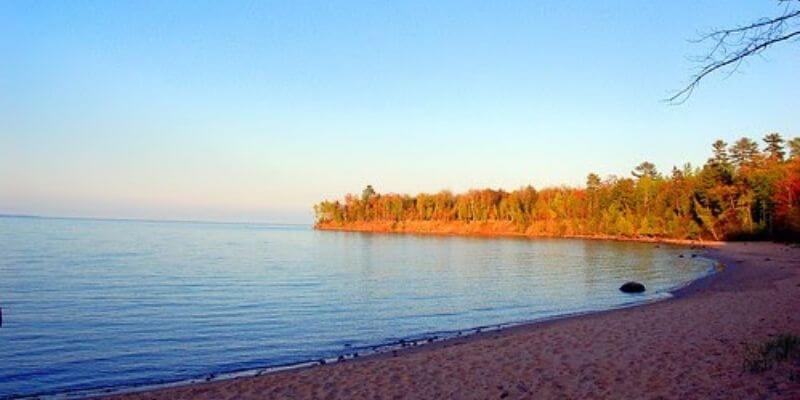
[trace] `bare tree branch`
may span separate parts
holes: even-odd
[[[729,29],[715,31],[700,37],[700,39],[693,41],[698,43],[710,38],[714,38],[721,35],[728,35],[767,26],[787,20],[796,17],[800,14],[800,10],[772,19],[762,18],[758,22],[745,26]]]
[[[699,69],[691,78],[689,84],[664,101],[674,104],[680,104],[686,101],[702,80],[715,71],[730,68],[728,75],[736,72],[744,60],[754,55],[758,55],[772,45],[800,37],[800,0],[777,0],[785,5],[782,15],[772,18],[762,18],[750,24],[728,29],[718,29],[699,37],[694,43],[712,41],[712,46],[707,54],[694,60],[702,65]]]

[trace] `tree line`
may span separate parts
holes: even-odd
[[[457,194],[445,191],[432,194],[422,193],[415,196],[403,194],[380,194],[368,185],[359,196],[350,194],[341,201],[324,201],[314,206],[317,227],[345,227],[352,223],[427,221],[442,223],[465,223],[504,222],[517,233],[552,236],[589,235],[727,240],[765,238],[799,239],[800,235],[800,137],[786,142],[779,133],[769,133],[763,139],[763,147],[750,138],[744,137],[731,144],[718,140],[712,144],[712,155],[702,167],[687,164],[663,174],[652,163],[645,161],[634,168],[630,177],[610,176],[603,178],[594,173],[588,174],[585,187],[550,187],[537,190],[530,185],[513,191],[483,189]]]

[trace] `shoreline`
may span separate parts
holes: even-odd
[[[442,226],[430,224],[424,230],[412,225],[408,230],[403,223],[403,228],[399,229],[395,228],[393,223],[388,222],[370,223],[366,224],[362,223],[334,225],[330,223],[313,225],[313,230],[340,232],[380,234],[392,234],[453,237],[500,238],[545,239],[572,239],[627,242],[667,244],[690,246],[720,246],[731,242],[696,239],[679,239],[650,236],[587,235],[575,234],[554,235],[520,232],[507,229],[510,224],[494,222],[480,223],[461,223],[456,225],[450,224]],[[430,221],[412,221],[412,223],[422,223]]]
[[[510,398],[524,398],[525,394],[538,393],[537,397],[583,397],[614,398],[621,388],[632,397],[653,397],[653,390],[666,398],[684,397],[745,398],[761,397],[790,398],[800,395],[800,383],[788,380],[784,371],[771,371],[756,375],[741,371],[742,343],[755,342],[783,332],[800,333],[800,319],[793,314],[800,303],[800,251],[796,246],[759,242],[741,242],[706,249],[709,257],[727,265],[723,272],[699,279],[675,291],[672,298],[647,304],[521,324],[496,331],[491,331],[322,366],[300,368],[253,377],[237,378],[110,396],[116,399],[156,398],[213,398],[237,396],[243,398],[310,398],[441,397],[486,398],[509,393]],[[515,385],[502,384],[513,376],[520,381]],[[475,387],[475,381],[499,383]],[[570,385],[578,377],[582,383]],[[721,311],[729,318],[718,318]]]
[[[245,378],[253,378],[272,374],[289,373],[311,368],[334,365],[346,362],[359,362],[392,356],[396,353],[401,356],[411,351],[424,351],[441,346],[446,346],[452,342],[477,340],[486,335],[498,334],[517,329],[529,329],[536,326],[562,320],[646,306],[660,302],[669,301],[678,296],[683,296],[685,291],[701,281],[712,279],[725,272],[718,260],[707,257],[707,246],[719,245],[719,243],[710,244],[706,242],[697,248],[699,257],[707,259],[710,265],[709,269],[699,277],[683,284],[660,293],[661,297],[652,298],[624,303],[610,308],[594,309],[542,317],[537,319],[511,321],[488,325],[469,327],[457,330],[444,330],[428,332],[392,342],[385,342],[350,349],[358,351],[351,353],[346,353],[339,357],[324,358],[325,364],[313,359],[285,364],[270,365],[249,369],[210,373],[205,376],[173,381],[166,381],[142,385],[80,390],[62,393],[33,395],[37,398],[74,399],[89,398],[93,399],[104,398],[108,396],[125,396],[213,383]],[[630,242],[653,243],[662,243],[672,245],[699,245],[699,243],[625,240]],[[551,237],[533,238],[513,236],[493,236],[498,238],[539,239],[587,239],[579,237],[564,238],[560,237]],[[594,236],[593,240],[611,240]],[[488,236],[471,235],[474,237],[488,238]],[[387,234],[414,234],[389,232]]]
[[[596,309],[549,316],[531,320],[512,321],[495,324],[471,327],[458,330],[426,332],[415,337],[356,348],[359,352],[347,353],[340,357],[325,358],[325,364],[318,360],[310,360],[287,364],[275,365],[236,371],[212,373],[207,376],[176,381],[129,387],[93,389],[53,395],[42,395],[46,398],[87,398],[92,399],[143,394],[154,392],[239,379],[246,379],[275,374],[289,373],[317,367],[337,365],[345,362],[354,363],[399,356],[412,352],[432,350],[441,347],[446,347],[454,343],[466,343],[489,335],[502,334],[512,330],[531,329],[537,326],[569,319],[635,308],[672,300],[680,296],[686,296],[694,286],[702,281],[710,280],[725,272],[726,268],[718,260],[708,257],[702,248],[703,253],[699,256],[705,258],[713,265],[701,276],[682,285],[663,292],[663,297],[654,298],[626,303],[610,308]]]

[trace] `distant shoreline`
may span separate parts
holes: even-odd
[[[188,219],[168,219],[146,218],[108,217],[76,216],[60,216],[48,215],[26,214],[4,214],[0,213],[0,218],[15,219],[33,219],[56,220],[79,221],[114,222],[131,222],[154,223],[183,224],[204,224],[227,225],[259,225],[282,226],[313,227],[313,224],[307,223],[273,222],[222,220]]]
[[[314,224],[314,229],[322,231],[331,231],[392,234],[408,234],[442,236],[489,237],[506,237],[536,239],[577,239],[670,244],[688,246],[720,246],[728,242],[722,241],[711,241],[699,239],[679,239],[659,237],[643,236],[632,237],[626,236],[602,235],[559,235],[533,234],[515,231],[512,225],[497,221],[467,223],[454,221],[446,223],[431,221],[411,221],[405,222],[376,221],[372,222],[359,222],[339,224],[328,222]]]

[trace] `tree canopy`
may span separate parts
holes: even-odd
[[[588,174],[585,187],[551,187],[538,190],[530,186],[511,191],[488,189],[477,189],[458,194],[447,191],[432,194],[422,193],[415,196],[404,194],[380,194],[368,185],[361,196],[347,195],[343,201],[324,201],[314,206],[317,225],[321,227],[344,227],[352,223],[426,221],[467,223],[502,222],[509,224],[516,233],[553,236],[580,235],[640,236],[685,239],[726,239],[768,237],[797,238],[800,233],[800,143],[797,138],[788,141],[789,151],[786,158],[786,142],[778,133],[770,133],[763,138],[763,150],[752,139],[742,138],[730,145],[720,140],[712,145],[712,156],[702,167],[673,167],[668,177],[658,173],[655,165],[646,161],[635,167],[632,178],[609,176],[603,179],[596,173]]]

